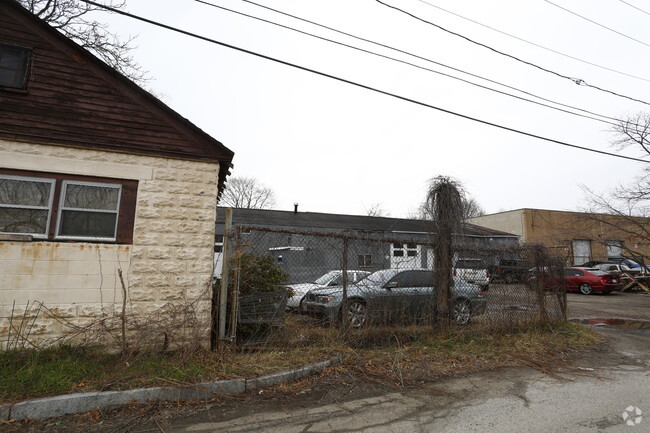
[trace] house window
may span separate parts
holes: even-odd
[[[27,75],[29,67],[30,55],[31,51],[27,48],[0,43],[0,87],[5,87],[23,89],[26,87]]]
[[[132,181],[41,173],[0,170],[0,233],[30,235],[37,239],[62,240],[83,240],[128,243],[132,242],[137,181]]]
[[[64,180],[62,184],[60,210],[58,216],[57,237],[73,239],[86,238],[93,238],[105,240],[115,240],[121,191],[121,184],[79,182]]]
[[[370,267],[372,266],[371,255],[369,254],[360,254],[362,255],[358,255],[358,267]]]

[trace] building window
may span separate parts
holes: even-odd
[[[224,238],[223,236],[216,236],[215,239],[214,252],[217,253],[221,253],[223,252],[223,248]]]
[[[591,240],[572,240],[573,256],[573,262],[574,266],[579,266],[591,260]]]
[[[54,179],[45,179],[26,177],[0,175],[0,233],[27,234],[36,237],[46,237],[51,215],[55,185]]]
[[[360,254],[362,255],[358,255],[358,267],[371,267],[372,265],[371,255],[369,254]]]
[[[132,243],[137,181],[132,181],[41,173],[0,170],[0,233],[30,235],[36,239],[61,240],[86,240],[103,242]]]
[[[408,243],[404,244],[400,243],[393,243],[393,257],[405,257],[403,256],[411,257],[417,257],[418,253],[418,249],[416,243]]]
[[[106,240],[115,240],[116,235],[121,188],[121,184],[78,182],[63,180],[62,185],[60,209],[58,216],[57,237],[70,239],[91,238]]]
[[[607,253],[608,259],[622,258],[624,250],[622,241],[610,240],[606,241]]]
[[[31,50],[27,48],[0,43],[0,87],[7,87],[11,88],[24,89],[26,86]]]

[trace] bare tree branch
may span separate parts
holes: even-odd
[[[588,204],[587,212],[585,217],[598,222],[601,226],[622,234],[627,239],[619,246],[624,249],[623,256],[634,260],[640,263],[650,263],[650,258],[641,251],[647,251],[650,246],[650,189],[650,171],[646,168],[643,173],[628,184],[618,186],[609,194],[597,193],[585,186],[581,186],[587,196]],[[631,148],[637,149],[645,156],[650,156],[650,113],[639,113],[621,121],[612,131],[616,136],[612,143],[619,150]],[[605,239],[600,240],[607,243]]]
[[[109,31],[107,24],[88,18],[90,13],[105,9],[76,0],[19,0],[20,4],[32,13],[80,45],[94,54],[110,66],[133,81],[141,85],[146,83],[149,79],[146,72],[132,57],[131,52],[134,48],[133,44],[135,37],[130,36],[124,41],[118,35]],[[125,1],[111,0],[104,0],[105,5],[119,9],[125,7]]]
[[[254,178],[244,177],[232,177],[229,180],[221,197],[220,205],[235,208],[264,209],[272,209],[275,205],[275,197],[272,189],[262,184]]]
[[[369,207],[366,208],[366,214],[367,216],[376,217],[389,217],[390,213],[384,209],[381,203],[372,203]]]

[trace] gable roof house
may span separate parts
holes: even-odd
[[[30,340],[50,341],[67,333],[65,323],[81,326],[99,317],[109,317],[121,312],[124,289],[128,311],[139,317],[150,315],[166,304],[196,301],[200,311],[208,311],[217,198],[229,173],[233,152],[123,76],[12,1],[0,0],[0,344],[6,348],[15,340],[21,318],[30,317]]]

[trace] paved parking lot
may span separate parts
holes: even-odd
[[[650,295],[646,292],[613,292],[609,294],[585,295],[573,293],[568,293],[567,296],[569,318],[633,318],[650,320]]]

